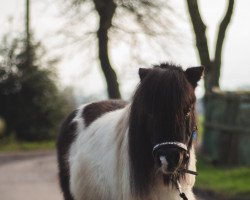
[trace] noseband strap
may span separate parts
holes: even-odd
[[[166,147],[174,146],[172,147],[177,147],[186,151],[188,150],[187,146],[185,144],[178,142],[162,142],[164,143],[160,143],[154,146],[153,151],[153,152],[161,147],[168,146]]]

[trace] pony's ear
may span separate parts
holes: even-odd
[[[204,70],[204,66],[201,66],[197,67],[191,67],[186,69],[185,73],[188,80],[194,88],[196,87],[198,82],[201,78],[203,74]]]
[[[139,74],[140,80],[143,80],[146,76],[150,70],[151,69],[143,68],[139,68]]]

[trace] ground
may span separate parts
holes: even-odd
[[[59,189],[57,173],[56,160],[55,151],[35,151],[37,152],[13,153],[0,153],[0,188],[1,200],[62,200],[62,196]]]
[[[55,152],[50,150],[51,151],[34,151],[30,152],[10,153],[0,153],[0,188],[1,200],[42,200],[62,200],[62,196],[59,188],[58,181],[56,161],[56,156]],[[209,199],[218,200],[217,198],[208,193],[202,191],[198,191],[199,195],[198,200],[207,200]]]

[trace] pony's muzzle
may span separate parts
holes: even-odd
[[[186,153],[182,150],[172,147],[174,148],[163,149],[159,149],[155,158],[156,160],[157,158],[157,163],[162,173],[167,174],[172,174],[176,172],[180,168],[182,163],[183,163],[184,153]]]

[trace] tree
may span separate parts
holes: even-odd
[[[8,39],[9,43],[1,42],[0,51],[0,116],[5,119],[7,126],[6,134],[15,133],[17,138],[23,140],[34,140],[47,139],[55,136],[56,130],[65,114],[69,111],[70,105],[64,96],[64,94],[59,91],[55,83],[55,76],[52,70],[53,66],[50,64],[50,70],[44,65],[37,65],[42,60],[38,60],[36,51],[39,51],[40,44],[35,44],[31,42],[29,51],[32,56],[29,61],[29,65],[27,61],[26,40],[18,38],[19,39]],[[42,59],[40,55],[38,59]]]
[[[55,136],[56,130],[60,122],[69,108],[69,103],[57,87],[55,80],[55,75],[53,71],[53,64],[56,60],[45,62],[43,60],[43,55],[47,53],[43,51],[42,55],[38,55],[41,50],[41,43],[33,41],[32,36],[30,32],[29,25],[29,0],[26,0],[26,9],[27,9],[25,18],[26,20],[26,31],[22,36],[11,38],[11,34],[6,35],[0,45],[0,115],[5,119],[7,126],[7,135],[15,131],[17,139],[26,140],[35,140],[48,139]]]
[[[206,34],[206,26],[202,20],[199,9],[198,5],[197,0],[187,0],[187,3],[190,17],[195,35],[196,41],[196,46],[198,51],[201,64],[205,66],[206,70],[205,81],[205,93],[207,94],[211,92],[214,87],[219,87],[219,82],[221,67],[223,46],[227,28],[231,20],[232,15],[234,7],[234,0],[228,0],[228,5],[226,13],[221,22],[218,28],[217,40],[216,45],[215,51],[214,58],[212,59],[209,52],[207,39]]]
[[[156,1],[142,0],[134,0],[130,1],[120,0],[71,0],[69,5],[67,5],[67,9],[72,8],[76,9],[75,15],[80,16],[84,16],[89,13],[96,12],[99,18],[98,27],[96,34],[98,41],[98,50],[100,65],[104,75],[107,83],[107,89],[109,98],[119,98],[121,97],[116,73],[111,64],[109,56],[109,38],[111,30],[117,30],[122,31],[132,36],[143,33],[151,38],[159,36],[164,36],[169,35],[171,25],[170,24],[170,17],[166,15],[166,11],[172,11],[168,4],[168,1],[160,0]],[[130,24],[133,24],[135,28],[134,29],[129,26],[124,26],[123,23],[119,23],[118,18],[123,18],[127,15],[132,15],[135,20]],[[80,8],[90,3],[93,4],[93,8],[87,13],[83,13]],[[83,24],[84,18],[80,17],[79,18],[80,27]],[[71,25],[72,23],[72,16],[70,20]],[[121,12],[117,12],[118,9]],[[161,41],[159,44],[163,43]]]
[[[209,52],[208,44],[206,34],[206,26],[201,18],[197,0],[187,0],[188,9],[196,39],[196,46],[198,51],[201,64],[205,66],[205,78],[204,76],[205,90],[204,104],[205,110],[205,122],[211,120],[210,98],[213,98],[212,94],[215,87],[219,88],[219,83],[221,67],[222,59],[222,53],[224,41],[229,23],[230,23],[234,8],[234,0],[228,0],[228,4],[226,12],[218,28],[218,32],[217,37],[215,49],[214,58],[212,59]],[[204,132],[204,144],[203,149],[205,153],[209,149],[208,133],[207,127],[205,123]]]
[[[116,3],[112,0],[93,0],[94,4],[99,16],[99,28],[97,32],[98,43],[99,57],[101,65],[102,70],[104,74],[107,84],[108,94],[110,98],[121,98],[121,95],[119,89],[119,85],[117,80],[117,76],[109,61],[108,48],[108,31],[112,25],[112,20],[115,13],[116,7]]]

